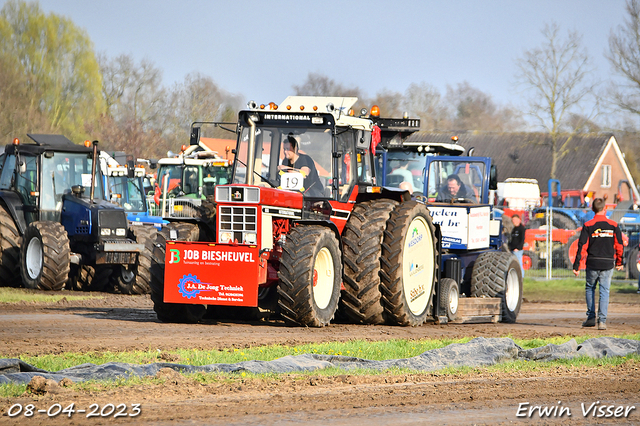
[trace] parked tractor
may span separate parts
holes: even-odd
[[[171,322],[194,322],[222,307],[244,307],[277,312],[290,324],[319,327],[329,324],[338,310],[343,282],[342,303],[359,322],[420,326],[431,314],[438,269],[438,240],[431,216],[424,205],[410,199],[409,192],[376,186],[372,149],[380,140],[370,118],[350,116],[347,112],[358,98],[322,97],[289,97],[281,104],[258,105],[253,102],[239,114],[237,129],[238,139],[230,184],[215,186],[216,224],[177,222],[169,224],[159,235],[154,253],[156,265],[152,271],[152,300],[159,320]]]
[[[419,127],[411,120],[398,120],[375,117],[374,122],[382,131],[381,143],[376,149],[379,183],[400,188],[407,183],[411,186],[414,198],[426,204],[435,224],[440,226],[442,245],[440,261],[439,310],[436,314],[441,322],[456,320],[460,297],[499,297],[502,301],[502,322],[515,322],[522,304],[522,272],[515,256],[502,250],[501,222],[493,217],[492,192],[497,189],[497,172],[490,158],[463,156],[464,148],[456,144],[457,138],[451,138],[455,143],[407,142],[404,137]]]
[[[59,290],[68,285],[72,288],[86,290],[102,290],[108,283],[115,268],[124,268],[131,271],[137,281],[141,276],[148,281],[150,265],[139,262],[139,253],[144,250],[144,245],[127,236],[127,219],[124,209],[104,200],[102,182],[96,175],[97,142],[77,145],[60,135],[30,135],[35,144],[23,144],[17,139],[7,146],[0,160],[2,168],[0,175],[0,233],[2,252],[0,260],[0,281],[17,285],[22,277],[22,284],[29,289]]]
[[[154,199],[159,209],[159,215],[168,220],[179,220],[183,218],[212,217],[215,213],[214,196],[214,190],[217,185],[230,183],[231,171],[229,160],[220,157],[217,152],[210,150],[199,141],[203,126],[216,128],[227,123],[196,122],[192,124],[191,133],[192,137],[190,147],[183,146],[181,152],[176,156],[158,160],[158,171],[156,195]]]

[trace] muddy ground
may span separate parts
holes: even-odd
[[[562,368],[524,373],[478,373],[450,376],[435,373],[373,376],[302,377],[293,375],[264,379],[240,379],[204,385],[170,372],[161,372],[162,384],[131,387],[98,392],[69,390],[63,387],[51,387],[42,395],[0,399],[0,424],[86,424],[86,413],[75,413],[71,418],[59,416],[50,419],[44,412],[31,417],[5,415],[12,405],[33,403],[37,409],[48,409],[57,402],[65,406],[75,401],[76,408],[87,408],[92,404],[126,404],[129,414],[133,403],[140,403],[142,411],[138,417],[115,418],[111,416],[91,419],[92,424],[121,423],[151,424],[313,424],[329,422],[333,424],[421,424],[427,422],[446,424],[503,424],[528,420],[516,415],[521,404],[568,407],[572,415],[548,419],[553,423],[574,424],[613,423],[620,424],[640,424],[640,363],[630,361],[616,368]],[[321,329],[291,328],[280,322],[207,321],[196,325],[164,324],[157,322],[149,297],[104,294],[102,299],[44,304],[0,305],[0,357],[76,352],[191,348],[202,349],[240,348],[268,344],[295,344],[332,341],[438,338],[456,338],[469,336],[530,338],[571,335],[618,335],[636,333],[640,330],[640,295],[630,295],[629,303],[610,304],[608,330],[582,329],[580,325],[585,316],[585,304],[524,303],[517,324],[428,324],[415,328],[337,324]],[[629,407],[628,416],[612,419],[583,416],[581,403],[587,408],[598,401],[602,404]],[[541,420],[535,412],[530,420]]]

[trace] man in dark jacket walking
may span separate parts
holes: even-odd
[[[573,266],[573,273],[578,276],[583,245],[587,244],[586,271],[586,291],[587,319],[583,322],[582,327],[592,327],[596,325],[595,300],[595,286],[599,283],[598,326],[598,330],[606,330],[606,323],[609,298],[609,291],[614,265],[617,270],[622,270],[622,261],[623,249],[621,232],[616,222],[607,218],[605,200],[597,197],[592,204],[592,209],[596,216],[584,224],[579,238],[576,257]]]

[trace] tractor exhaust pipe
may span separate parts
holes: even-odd
[[[96,180],[95,182],[96,176],[96,168],[98,160],[97,151],[98,141],[96,140],[94,141],[93,142],[93,150],[92,167],[91,178],[90,199],[90,203],[93,203],[95,186]]]
[[[254,172],[253,168],[255,167],[255,143],[256,125],[253,118],[251,114],[247,116],[247,120],[250,126],[249,138],[248,145],[247,170],[246,178],[246,182],[249,186],[254,184]],[[251,170],[248,169],[251,168]]]

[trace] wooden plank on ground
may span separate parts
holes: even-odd
[[[460,297],[459,301],[457,319],[449,322],[456,323],[495,323],[501,320],[501,298]]]

